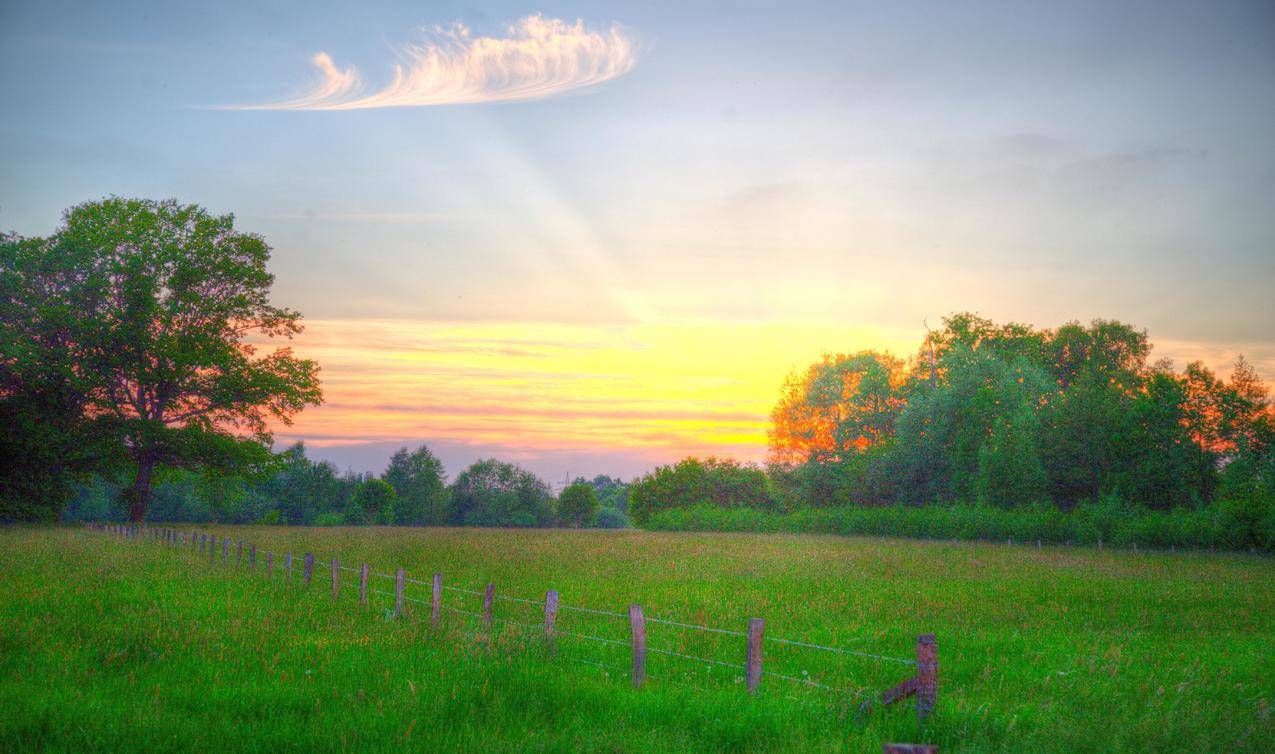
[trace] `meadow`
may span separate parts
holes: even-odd
[[[1275,560],[1265,556],[1029,546],[807,535],[481,529],[210,527],[201,530],[257,545],[256,568],[201,556],[195,551],[74,528],[0,529],[0,748],[7,750],[358,750],[405,747],[428,750],[637,751],[880,751],[882,741],[934,742],[943,751],[1273,750]],[[766,618],[766,635],[901,659],[913,658],[916,635],[934,632],[939,646],[939,694],[934,716],[920,723],[910,702],[865,711],[858,702],[913,672],[906,664],[767,642],[764,652],[766,671],[825,683],[843,694],[766,675],[756,698],[745,693],[741,671],[666,654],[650,655],[646,687],[630,688],[627,621],[616,616],[562,610],[558,651],[550,653],[536,632],[546,589],[557,589],[564,605],[619,612],[636,602],[654,617],[742,632],[752,617]],[[365,560],[380,575],[401,567],[421,582],[440,571],[449,587],[476,591],[493,582],[499,595],[529,600],[496,602],[496,629],[486,638],[478,631],[479,596],[447,590],[443,626],[430,629],[427,604],[410,602],[407,620],[392,617],[393,581],[374,575],[370,606],[358,603],[357,574],[341,571],[341,599],[332,599],[326,559],[356,567]],[[651,648],[742,663],[745,643],[738,637],[654,623],[648,627]],[[286,552],[316,554],[314,583],[308,587],[281,567]],[[409,598],[429,601],[429,587],[409,583]],[[565,634],[593,635],[619,644],[580,640]]]

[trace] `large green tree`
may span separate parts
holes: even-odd
[[[195,205],[115,197],[70,208],[53,237],[21,241],[21,253],[7,254],[4,304],[5,336],[19,339],[4,349],[5,370],[36,377],[18,393],[29,395],[57,389],[68,391],[76,422],[67,427],[65,441],[74,446],[80,436],[100,438],[127,458],[131,481],[121,494],[131,520],[144,519],[156,470],[165,466],[230,471],[260,467],[270,462],[271,422],[286,423],[305,406],[322,401],[315,362],[295,357],[287,347],[262,350],[262,342],[275,337],[290,338],[302,331],[300,314],[270,303],[269,246],[257,235],[236,231],[232,215],[214,215]],[[25,317],[35,319],[35,327],[13,327],[10,322]],[[57,333],[51,342],[44,331]]]

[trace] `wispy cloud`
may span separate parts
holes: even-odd
[[[458,22],[449,27],[438,26],[427,29],[423,43],[406,45],[398,52],[403,62],[395,65],[392,80],[378,91],[366,93],[363,79],[355,67],[340,68],[327,52],[318,52],[311,60],[321,77],[306,90],[293,98],[278,102],[228,106],[224,109],[269,110],[338,110],[522,101],[544,98],[608,81],[631,71],[636,61],[637,45],[616,23],[603,30],[588,29],[580,19],[573,23],[532,14],[508,26],[504,37],[474,36],[466,26]]]

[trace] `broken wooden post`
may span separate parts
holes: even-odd
[[[489,583],[486,588],[483,601],[482,618],[482,625],[484,634],[488,632],[491,624],[494,598],[494,584]]]
[[[360,581],[360,602],[364,605],[368,605],[368,589],[369,565],[365,562],[361,566]]]
[[[917,638],[916,653],[917,674],[916,707],[918,717],[924,719],[932,713],[936,702],[937,694],[938,664],[935,634],[923,634]]]
[[[331,563],[331,580],[332,594],[333,598],[337,598],[339,595],[339,560],[337,556],[333,556]]]
[[[764,627],[764,619],[756,618],[750,620],[748,628],[746,663],[747,691],[752,694],[757,693],[761,679],[762,671],[762,642]]]
[[[645,664],[646,654],[646,624],[642,607],[635,604],[629,606],[629,615],[631,630],[632,658],[632,685],[636,687],[643,685],[646,678]]]
[[[437,628],[440,622],[442,589],[442,575],[438,573],[433,574],[432,593],[431,618],[432,627]]]
[[[554,590],[549,590],[546,594],[544,613],[545,622],[544,627],[545,637],[551,648],[554,648],[556,633],[556,617],[558,610],[558,593]]]
[[[404,601],[405,575],[404,568],[397,568],[396,579],[395,610],[395,616],[402,616],[404,612]]]
[[[314,557],[312,553],[305,553],[304,560],[303,571],[304,581],[307,587],[311,584],[313,575],[313,569]]]

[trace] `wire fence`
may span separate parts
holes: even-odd
[[[333,597],[345,592],[343,586],[358,592],[360,600],[367,603],[370,595],[392,599],[398,615],[406,602],[430,607],[431,623],[437,625],[441,611],[482,622],[481,636],[488,636],[493,622],[531,634],[543,634],[544,639],[556,645],[558,639],[571,639],[611,648],[620,647],[632,653],[630,675],[635,686],[645,681],[647,653],[703,664],[709,670],[716,667],[743,672],[749,692],[757,693],[763,677],[832,695],[845,703],[860,703],[870,707],[875,696],[867,688],[847,688],[810,677],[804,669],[799,676],[762,668],[762,649],[765,644],[788,647],[913,667],[917,673],[878,695],[883,706],[916,695],[918,713],[924,717],[932,710],[937,694],[937,655],[933,635],[918,636],[916,660],[813,642],[764,635],[764,620],[752,619],[747,632],[646,615],[640,605],[632,605],[627,613],[559,602],[557,591],[549,590],[541,600],[500,593],[489,583],[484,591],[444,583],[439,573],[430,581],[408,577],[400,567],[395,574],[374,570],[365,563],[358,568],[341,564],[337,558],[307,553],[300,559],[292,553],[263,552],[268,573],[278,570],[282,577],[301,579],[308,585],[315,579],[315,564],[321,565],[319,579],[329,570]],[[744,640],[744,663],[647,644],[647,625],[666,626],[698,634]],[[168,545],[197,547],[202,556],[215,563],[219,548],[224,562],[230,562],[230,540],[201,532],[113,525],[97,525],[90,527],[133,540],[144,536]],[[630,633],[626,640],[559,628],[557,618],[559,611],[590,616],[625,619]],[[526,608],[544,609],[543,623],[532,623],[492,614],[494,602],[513,604]],[[256,546],[240,541],[235,546],[236,564],[258,568]],[[482,611],[466,610],[443,601],[445,593],[482,598]],[[407,585],[431,589],[430,601],[407,594]],[[369,582],[373,577],[395,582],[394,592],[372,586]],[[572,656],[568,659],[613,670],[617,667]],[[339,573],[359,574],[358,581],[338,578]],[[855,637],[849,641],[863,641],[865,637]]]

